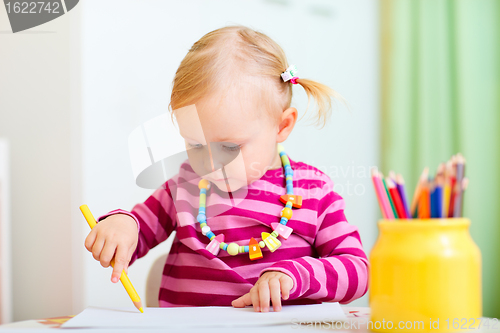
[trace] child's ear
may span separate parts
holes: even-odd
[[[294,127],[297,120],[298,115],[298,111],[293,107],[291,107],[283,111],[279,125],[279,130],[277,136],[277,143],[281,143],[281,142],[285,141],[292,131]]]

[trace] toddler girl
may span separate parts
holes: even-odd
[[[282,304],[308,304],[333,301],[348,303],[366,293],[368,264],[356,226],[349,225],[344,214],[344,201],[333,189],[333,184],[329,177],[314,167],[288,158],[280,143],[286,140],[294,128],[298,112],[291,105],[293,83],[301,85],[318,104],[317,122],[324,124],[330,112],[331,98],[340,97],[331,89],[317,82],[296,77],[288,64],[283,50],[266,35],[242,26],[231,26],[212,31],[195,43],[181,63],[174,78],[170,105],[186,144],[189,159],[181,165],[178,174],[154,192],[145,202],[135,205],[131,211],[115,210],[101,217],[86,239],[85,246],[104,267],[109,267],[111,259],[116,258],[111,282],[117,282],[122,270],[177,231],[164,268],[159,297],[160,307],[185,306],[227,306],[242,307],[252,305],[255,311],[268,312],[271,304],[274,311],[280,311]]]

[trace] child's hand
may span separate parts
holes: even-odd
[[[269,271],[262,274],[262,275],[248,293],[233,301],[232,306],[237,308],[241,308],[253,304],[254,311],[259,312],[269,312],[270,300],[272,301],[273,309],[276,312],[281,310],[281,297],[286,301],[289,297],[289,293],[293,286],[293,279],[286,274],[276,271]]]
[[[125,214],[115,214],[106,218],[97,224],[90,232],[85,241],[85,246],[88,251],[92,252],[94,258],[99,261],[103,267],[109,267],[113,256],[115,261],[111,279],[113,283],[117,283],[121,275],[123,269],[127,272],[128,264],[136,248],[138,240],[138,229],[137,224],[133,218]]]

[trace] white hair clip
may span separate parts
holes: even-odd
[[[295,77],[296,77],[297,73],[298,73],[296,68],[295,65],[290,65],[286,70],[286,71],[281,74],[281,76],[284,82],[286,82],[290,80]]]

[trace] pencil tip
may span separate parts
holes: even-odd
[[[140,299],[137,301],[133,301],[135,307],[142,313],[143,313],[143,308],[141,300]]]
[[[396,176],[396,180],[400,185],[404,185],[404,179],[402,175],[401,174],[397,174]]]
[[[462,184],[462,189],[465,190],[467,189],[469,182],[469,180],[466,176],[464,179],[463,177]]]

